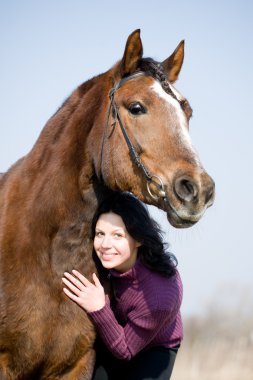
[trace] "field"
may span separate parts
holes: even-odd
[[[216,315],[211,312],[207,317],[192,317],[184,321],[185,337],[177,357],[171,380],[253,380],[253,313],[246,316],[237,312],[232,315],[228,313],[224,313]]]

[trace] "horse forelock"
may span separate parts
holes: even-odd
[[[181,107],[186,114],[187,118],[189,119],[192,115],[192,110],[187,100],[180,95],[168,80],[168,76],[162,64],[162,63],[159,62],[149,57],[147,58],[143,58],[140,62],[140,70],[151,76],[155,79],[158,80],[162,87],[164,91],[168,94],[173,98],[178,101]]]
[[[159,62],[149,57],[147,58],[143,58],[140,63],[140,70],[151,76],[155,79],[158,80],[166,92],[175,97],[175,96],[168,85],[168,78],[167,74],[164,69],[162,63]]]

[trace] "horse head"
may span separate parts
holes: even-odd
[[[128,37],[123,57],[107,74],[108,81],[107,88],[107,119],[103,121],[104,126],[103,137],[98,145],[100,153],[95,149],[92,154],[97,175],[102,179],[106,186],[114,190],[129,191],[136,195],[143,202],[154,205],[165,211],[169,222],[178,229],[191,226],[199,220],[207,208],[212,205],[214,198],[214,182],[201,165],[198,155],[191,142],[189,134],[189,121],[192,114],[192,110],[187,99],[173,86],[178,77],[184,60],[184,41],[181,41],[173,53],[160,64],[151,59],[142,57],[143,51],[140,35],[140,30],[136,30]],[[91,134],[92,138],[99,142],[97,131],[93,130]]]

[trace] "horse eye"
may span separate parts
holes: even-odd
[[[146,113],[146,111],[144,107],[138,102],[134,103],[133,103],[129,106],[129,110],[131,114],[136,115],[140,115]]]

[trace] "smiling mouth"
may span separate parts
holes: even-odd
[[[116,253],[101,253],[102,260],[103,259],[109,259],[117,255]]]

